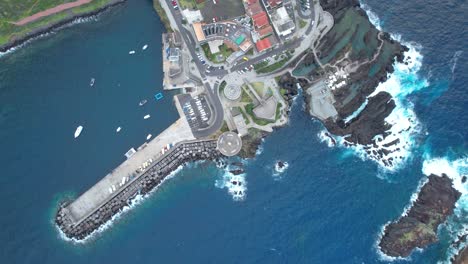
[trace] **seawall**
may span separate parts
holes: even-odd
[[[186,163],[201,160],[213,160],[221,155],[217,148],[217,144],[216,140],[196,140],[181,142],[177,144],[157,160],[143,172],[135,177],[126,187],[116,192],[114,196],[103,204],[96,204],[92,213],[85,218],[76,220],[71,216],[69,208],[70,202],[62,204],[58,210],[55,220],[56,223],[66,236],[78,240],[83,240],[95,230],[108,221],[125,206],[129,204],[127,203],[138,194],[146,194],[161,183],[168,175],[178,167]]]

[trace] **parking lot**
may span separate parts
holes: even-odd
[[[192,130],[197,130],[207,128],[209,125],[209,121],[212,114],[205,95],[194,96],[193,98],[189,95],[180,98],[183,111]]]
[[[219,21],[230,19],[241,16],[245,14],[245,10],[243,5],[242,0],[206,0],[203,9],[201,10],[204,20],[209,23]]]

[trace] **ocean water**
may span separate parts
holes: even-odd
[[[11,53],[0,56],[0,157],[2,168],[0,180],[1,242],[0,259],[5,263],[330,263],[444,263],[456,250],[449,245],[452,238],[467,230],[468,198],[465,185],[460,183],[460,175],[467,172],[467,96],[465,84],[468,80],[467,20],[468,6],[467,1],[389,1],[365,0],[366,8],[375,23],[412,48],[410,66],[399,65],[387,83],[379,86],[395,95],[398,107],[389,119],[395,124],[394,136],[401,138],[404,145],[401,162],[393,169],[386,169],[357,149],[329,146],[321,136],[324,127],[305,113],[302,97],[296,98],[288,125],[266,138],[257,158],[245,161],[246,173],[240,176],[247,195],[241,199],[233,199],[231,176],[211,163],[198,162],[180,169],[165,184],[114,219],[103,232],[99,232],[86,242],[78,244],[64,240],[52,222],[59,201],[67,197],[75,197],[88,188],[123,160],[126,151],[143,143],[149,133],[155,135],[177,119],[177,113],[168,92],[162,101],[153,101],[153,95],[162,90],[161,35],[163,29],[148,0],[134,0],[105,13],[34,41]],[[454,216],[439,229],[440,241],[424,250],[415,251],[407,260],[392,260],[382,255],[376,245],[384,225],[400,216],[411,201],[426,174],[444,172],[453,178],[458,189],[463,192]],[[282,172],[274,168],[277,160],[287,161],[288,167]],[[84,126],[81,136],[75,140],[72,135],[78,125]],[[149,101],[144,107],[139,107],[138,102],[145,98]],[[96,78],[94,87],[88,86],[91,78]],[[151,119],[142,118],[150,113]],[[114,132],[121,125],[122,131]],[[141,49],[147,43],[148,50]]]

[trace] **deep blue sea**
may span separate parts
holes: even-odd
[[[288,126],[277,130],[265,140],[258,158],[246,162],[247,195],[243,201],[234,201],[225,185],[230,176],[210,163],[192,164],[179,171],[158,190],[113,221],[108,229],[95,235],[85,243],[78,244],[63,240],[52,221],[59,202],[66,197],[79,195],[124,160],[124,152],[145,142],[147,133],[156,135],[178,118],[170,93],[164,92],[165,98],[157,103],[152,97],[162,89],[161,35],[163,28],[149,0],[133,0],[98,16],[36,40],[15,51],[0,57],[0,199],[0,263],[336,263],[434,263],[446,261],[454,250],[450,245],[450,239],[468,227],[468,186],[457,184],[457,188],[464,192],[454,216],[439,229],[440,241],[424,250],[417,251],[405,260],[391,260],[382,256],[376,246],[383,226],[401,215],[426,174],[446,172],[458,183],[460,174],[467,172],[468,104],[468,2],[464,0],[435,1],[365,0],[366,8],[375,23],[412,48],[413,65],[398,68],[383,89],[389,89],[398,101],[395,119],[411,117],[409,133],[402,135],[409,145],[404,162],[394,171],[385,170],[356,150],[329,146],[319,137],[324,127],[305,113],[302,98],[296,98]],[[276,173],[274,165],[277,160],[285,160],[290,166],[282,173]],[[85,127],[80,137],[74,140],[73,133],[78,125]],[[137,103],[146,97],[148,103],[140,108]],[[90,78],[95,78],[95,86],[89,87]],[[146,43],[149,49],[141,50]],[[143,120],[147,113],[151,118]]]

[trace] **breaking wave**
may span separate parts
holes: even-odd
[[[463,52],[463,51],[459,50],[461,51],[456,51],[454,55],[450,61],[450,63],[451,67],[450,67],[452,75],[452,80],[454,79],[455,73],[456,68],[457,64],[459,58]]]
[[[236,175],[230,172],[231,170],[236,169],[231,165],[226,165],[224,172],[215,182],[215,186],[222,189],[226,188],[234,201],[242,201],[246,199],[247,187],[246,175],[244,172],[240,174]]]
[[[289,167],[289,163],[285,161],[276,161],[274,168],[273,175],[274,177],[278,177],[286,171]],[[280,166],[280,162],[284,163],[282,164],[284,165]]]
[[[357,145],[351,147],[356,155],[365,160],[370,159],[378,163],[383,170],[393,172],[401,168],[411,156],[411,152],[417,143],[414,136],[420,134],[422,127],[413,109],[414,107],[408,96],[430,85],[427,79],[419,76],[419,72],[422,65],[423,56],[419,51],[423,48],[415,43],[407,43],[401,40],[401,36],[393,33],[392,38],[400,42],[410,49],[405,53],[404,63],[394,63],[394,72],[390,74],[385,82],[379,84],[376,89],[368,98],[374,96],[380,92],[384,91],[392,95],[396,106],[392,112],[385,120],[391,127],[386,137],[379,135],[374,137],[376,144],[367,146]],[[381,31],[381,23],[377,16],[363,3],[362,7],[367,13],[372,24],[373,24]],[[346,146],[346,141],[341,137],[334,137],[340,146]]]
[[[149,192],[145,194],[140,194],[136,195],[133,199],[129,200],[127,205],[122,208],[119,212],[112,216],[110,220],[107,221],[97,229],[92,232],[82,240],[78,240],[74,238],[70,238],[66,236],[60,228],[54,223],[54,225],[58,232],[59,237],[63,240],[67,242],[71,242],[75,244],[84,244],[97,238],[98,234],[99,235],[108,229],[119,219],[127,212],[134,208],[138,205],[142,203],[145,199],[150,196],[159,189],[160,186],[166,181],[176,176],[185,166],[181,165],[178,167],[161,181],[161,183]]]

